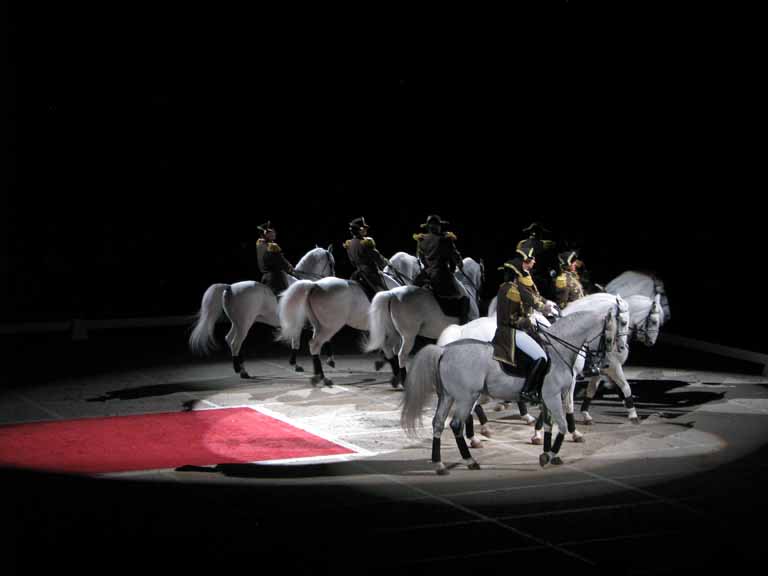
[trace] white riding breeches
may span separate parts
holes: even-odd
[[[517,329],[515,332],[515,346],[528,356],[535,361],[539,359],[546,359],[546,354],[540,345],[528,334],[522,330]]]

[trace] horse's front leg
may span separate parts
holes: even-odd
[[[559,452],[565,436],[564,430],[567,429],[567,423],[563,411],[562,395],[556,394],[546,399],[542,404],[542,412],[546,414],[543,419],[546,426],[544,434],[543,451],[539,459],[540,466],[545,468],[548,464],[559,465],[563,464],[563,460],[559,456]],[[558,432],[553,443],[552,436],[553,419],[558,426]]]

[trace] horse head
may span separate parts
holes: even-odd
[[[664,310],[661,301],[661,294],[656,294],[652,303],[642,331],[644,335],[643,343],[647,346],[653,346],[657,340],[664,317]]]
[[[327,249],[316,247],[305,254],[296,266],[296,270],[317,279],[335,275],[335,260],[331,251],[331,246]]]

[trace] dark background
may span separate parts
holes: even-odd
[[[11,104],[9,194],[3,203],[1,322],[194,314],[208,284],[254,278],[255,226],[271,218],[285,253],[294,263],[315,244],[339,246],[348,235],[346,222],[364,214],[383,254],[415,250],[412,234],[431,212],[449,220],[463,255],[485,259],[489,273],[484,297],[491,298],[500,279],[494,270],[513,250],[523,227],[535,219],[546,223],[561,246],[579,246],[595,281],[605,283],[626,269],[654,269],[666,283],[673,314],[668,331],[763,351],[767,345],[744,330],[743,306],[754,324],[766,319],[759,296],[763,246],[762,174],[758,171],[759,105],[761,98],[750,31],[727,37],[690,25],[682,35],[663,28],[629,28],[623,18],[597,38],[592,29],[555,19],[550,34],[523,42],[514,35],[471,42],[462,37],[402,56],[398,71],[355,59],[356,45],[343,46],[344,61],[324,51],[331,39],[315,42],[292,33],[268,35],[269,18],[240,22],[237,14],[145,12],[114,7],[95,12],[62,7],[43,10],[21,32],[15,27],[17,8],[11,8],[10,60],[14,99]],[[335,250],[339,275],[350,273],[344,252]]]

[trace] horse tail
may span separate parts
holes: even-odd
[[[416,436],[417,428],[421,426],[424,407],[436,388],[439,394],[442,387],[439,371],[439,363],[444,350],[439,346],[431,344],[421,349],[414,358],[409,369],[404,386],[404,396],[401,402],[401,426],[408,436]]]
[[[390,309],[391,300],[393,296],[390,291],[381,291],[376,294],[373,299],[368,313],[369,319],[369,333],[363,349],[367,352],[383,349],[388,336],[396,332],[392,319]]]
[[[308,306],[308,299],[311,291],[314,287],[314,282],[307,280],[299,280],[291,285],[288,289],[281,294],[278,305],[278,316],[280,320],[280,329],[276,337],[278,341],[290,342],[299,339],[303,328],[307,320]]]
[[[224,305],[223,299],[230,290],[229,284],[218,283],[210,286],[203,295],[201,306],[195,317],[195,323],[189,338],[189,347],[195,353],[201,355],[207,355],[213,350],[219,349],[214,337],[215,325],[223,310]]]

